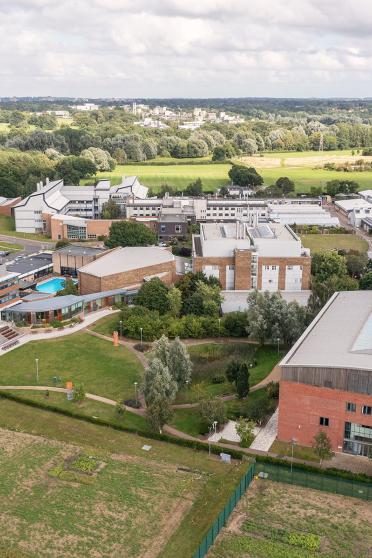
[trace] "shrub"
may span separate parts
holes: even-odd
[[[134,408],[138,409],[141,408],[141,402],[140,404],[139,400],[131,399],[128,399],[123,401],[123,403],[128,407]]]
[[[64,327],[63,323],[57,320],[53,320],[55,321],[52,321],[50,325],[54,328],[59,329],[63,329]]]
[[[279,397],[279,382],[270,382],[266,387],[266,392],[269,398],[272,399],[278,399]]]
[[[225,377],[222,375],[217,375],[212,377],[211,382],[213,384],[221,384],[225,382]]]

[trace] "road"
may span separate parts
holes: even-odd
[[[17,252],[13,252],[7,256],[0,259],[0,264],[2,264],[13,260],[17,256],[23,256],[27,255],[44,250],[49,250],[54,248],[56,242],[46,241],[41,241],[26,239],[19,237],[15,237],[4,235],[0,235],[0,245],[2,241],[8,244],[18,244],[23,246],[25,248],[22,250],[18,250]]]

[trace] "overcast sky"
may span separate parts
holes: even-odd
[[[224,97],[261,96],[276,97],[315,96],[319,97],[372,96],[372,0],[0,0],[0,96],[42,95],[96,97]]]

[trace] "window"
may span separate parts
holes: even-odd
[[[356,405],[355,403],[347,402],[346,405],[346,411],[351,412],[356,412]]]
[[[265,265],[264,268],[265,270],[269,270],[270,268],[270,266]]]
[[[367,415],[372,415],[372,406],[363,405],[362,408],[362,414]]]
[[[165,232],[166,230],[166,226],[165,225],[161,225],[160,228],[161,232]]]
[[[323,426],[329,426],[329,418],[325,417],[320,417],[319,422],[320,425]]]
[[[180,233],[182,232],[182,228],[181,225],[175,225],[175,231],[176,233]]]

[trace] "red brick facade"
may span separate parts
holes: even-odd
[[[321,429],[325,431],[329,437],[334,451],[340,451],[343,445],[345,422],[361,424],[372,427],[372,416],[362,414],[361,410],[363,405],[372,406],[372,395],[368,395],[292,382],[281,380],[280,386],[278,440],[289,442],[294,437],[299,445],[312,446],[313,438]],[[356,412],[347,412],[346,407],[347,402],[356,404]],[[329,418],[329,426],[320,426],[320,417]]]
[[[230,257],[206,257],[194,256],[193,263],[194,272],[203,271],[203,267],[211,265],[218,266],[219,270],[219,279],[223,289],[226,289],[226,265],[235,265],[235,280],[234,290],[249,290],[252,288],[251,273],[251,264],[252,252],[249,250],[235,250],[234,256]],[[310,289],[311,264],[311,258],[307,256],[301,257],[258,257],[257,274],[257,289],[262,290],[262,267],[268,265],[275,265],[279,267],[279,282],[278,286],[279,290],[285,290],[286,272],[286,266],[293,266],[298,265],[302,266],[302,284],[301,289],[306,290]]]

